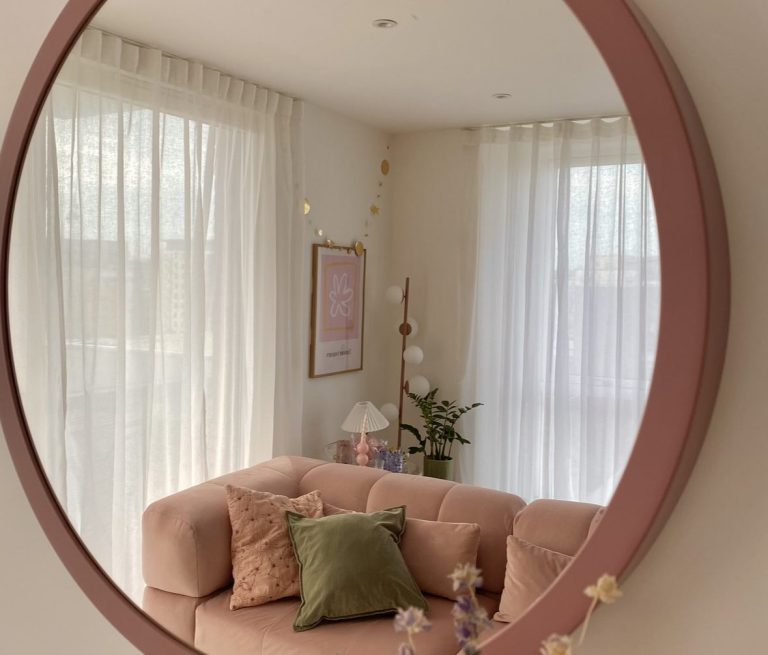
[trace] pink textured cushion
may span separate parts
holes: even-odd
[[[504,589],[501,598],[498,612],[492,617],[497,621],[514,623],[530,606],[554,581],[572,560],[573,557],[526,542],[511,534],[507,539],[507,560]]]
[[[298,498],[294,498],[227,485],[226,490],[228,507],[232,529],[231,549],[234,585],[230,608],[234,610],[245,607],[260,605],[274,600],[299,594],[299,570],[291,543],[284,512],[288,510],[313,518],[323,517],[323,505],[319,491],[313,491]]]
[[[452,587],[452,582],[448,577],[459,564],[469,563],[475,565],[480,541],[480,527],[473,523],[455,523],[407,518],[406,527],[400,545],[403,558],[416,583],[423,592],[453,600],[458,596]],[[350,511],[324,503],[324,512],[326,516]]]

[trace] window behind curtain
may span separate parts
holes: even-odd
[[[65,65],[47,101],[30,147],[20,188],[11,249],[12,337],[20,390],[35,442],[52,485],[85,545],[121,588],[138,600],[142,592],[140,524],[142,511],[151,501],[208,479],[270,458],[275,450],[276,388],[292,382],[291,302],[278,305],[278,293],[296,297],[293,219],[298,217],[292,153],[293,103],[288,98],[94,30],[87,30]],[[290,443],[294,435],[283,429],[280,436]]]
[[[660,293],[658,242],[652,197],[636,136],[628,118],[520,126],[483,132],[479,148],[479,198],[476,296],[467,379],[464,386],[467,397],[487,404],[470,419],[467,433],[477,435],[462,472],[477,483],[519,493],[527,500],[544,497],[607,503],[627,461],[643,411],[655,359]]]

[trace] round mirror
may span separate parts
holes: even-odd
[[[99,3],[71,2],[25,91],[36,112],[21,104],[13,120],[30,126],[28,143],[8,141],[2,163],[25,162],[7,188],[7,316],[4,336],[14,357],[6,388],[21,413],[7,412],[2,421],[16,460],[37,463],[24,484],[48,484],[38,503],[67,517],[47,530],[103,609],[142,647],[240,653],[270,632],[270,648],[354,652],[363,630],[382,652],[394,652],[400,640],[387,617],[302,629],[311,568],[285,509],[305,514],[316,532],[351,521],[339,509],[376,514],[395,505],[406,507],[393,556],[430,607],[432,651],[450,649],[452,592],[443,581],[455,565],[474,560],[486,578],[477,597],[494,622],[482,639],[492,653],[515,631],[527,653],[550,631],[570,629],[584,612],[578,592],[597,572],[622,573],[653,523],[676,472],[686,472],[707,419],[717,382],[727,317],[727,262],[715,176],[693,114],[680,114],[681,88],[665,77],[636,17],[620,2],[597,16],[579,2],[571,3],[596,43],[561,0],[514,3],[421,2],[387,7],[386,17],[363,5],[272,2],[162,3],[108,0],[79,35],[50,85],[44,83],[75,24]],[[400,596],[372,609],[367,593],[360,609],[325,608],[321,615],[339,619],[398,607]],[[515,570],[539,571],[521,584]]]

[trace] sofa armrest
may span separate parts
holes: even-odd
[[[144,579],[147,586],[171,593],[198,598],[203,597],[230,585],[232,581],[231,548],[231,531],[225,489],[227,484],[294,497],[298,494],[299,482],[308,471],[324,464],[322,461],[298,457],[279,457],[262,464],[223,476],[156,501],[145,510],[142,519],[142,554]]]
[[[183,595],[173,594],[150,587],[145,587],[142,602],[142,608],[147,615],[176,637],[194,647],[195,627],[195,614],[198,606],[213,598],[216,594],[203,597],[190,597]]]

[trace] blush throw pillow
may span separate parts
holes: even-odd
[[[282,598],[299,595],[299,569],[294,554],[285,518],[286,511],[291,511],[303,516],[320,517],[324,514],[320,491],[313,491],[298,498],[294,498],[227,485],[226,490],[228,507],[232,531],[231,549],[234,583],[230,606],[232,610],[259,605]]]
[[[473,523],[455,523],[408,518],[400,546],[401,552],[407,566],[419,587],[423,592],[453,600],[457,599],[457,594],[452,587],[452,582],[448,577],[458,565],[467,563],[475,566],[480,540],[480,526]],[[350,513],[352,510],[345,510],[324,502],[324,512],[325,516]]]
[[[427,604],[404,562],[397,544],[405,527],[405,507],[401,507],[372,513],[345,513],[318,519],[307,518],[292,512],[285,513],[300,572],[302,601],[293,624],[294,631],[309,630],[325,620],[341,620],[395,612],[399,608],[412,606],[426,610]]]
[[[532,544],[511,535],[507,537],[507,558],[504,587],[498,611],[493,618],[497,621],[510,623],[516,621],[530,606],[555,580],[570,563],[573,557]]]
[[[406,527],[400,546],[403,557],[414,578],[422,591],[452,600],[457,599],[457,594],[452,587],[452,580],[448,577],[460,563],[475,565],[480,541],[480,526],[473,523],[453,523],[408,518],[406,522]]]

